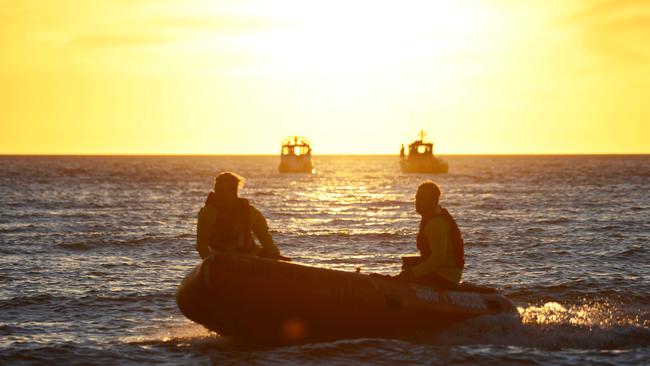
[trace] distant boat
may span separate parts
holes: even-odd
[[[279,172],[284,173],[313,173],[313,166],[311,158],[311,154],[312,150],[309,142],[306,138],[299,136],[292,136],[287,138],[282,142],[281,155],[281,161],[279,167]]]
[[[448,172],[448,163],[433,154],[433,143],[424,141],[426,135],[424,131],[420,131],[420,138],[408,145],[408,155],[405,155],[404,146],[402,145],[400,153],[400,168],[403,173],[429,173],[436,174]]]

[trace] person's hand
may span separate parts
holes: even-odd
[[[291,262],[292,260],[291,258],[284,256],[280,254],[278,254],[276,258],[276,259],[280,260],[287,261]]]
[[[397,276],[394,276],[399,279],[407,280],[411,280],[415,277],[413,273],[410,269],[404,269],[406,270],[402,270]]]
[[[264,258],[280,260],[287,261],[292,261],[292,259],[288,257],[282,255],[278,253],[272,253],[268,251],[264,248],[258,248],[255,253],[258,256]]]

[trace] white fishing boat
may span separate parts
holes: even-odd
[[[433,143],[429,142],[425,142],[426,135],[424,131],[420,131],[420,138],[408,145],[408,154],[405,153],[403,144],[400,153],[400,168],[403,173],[429,173],[436,174],[448,172],[448,163],[433,154]]]
[[[313,173],[313,166],[311,158],[311,154],[312,150],[309,142],[306,138],[299,136],[291,136],[282,141],[281,156],[281,161],[279,167],[279,171],[282,173]]]

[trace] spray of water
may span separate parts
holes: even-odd
[[[161,326],[138,330],[134,330],[137,335],[122,337],[121,341],[125,343],[141,345],[154,345],[168,343],[180,345],[186,343],[209,342],[213,342],[219,337],[214,333],[209,331],[199,324],[187,321],[175,322],[172,324],[164,324]]]
[[[557,302],[547,302],[543,304],[518,307],[519,318],[506,315],[482,317],[457,325],[435,336],[435,342],[445,344],[492,344],[553,349],[619,349],[650,345],[650,312],[638,309],[634,310],[606,302],[595,302],[585,301],[574,305],[563,305]]]

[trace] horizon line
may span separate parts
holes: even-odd
[[[185,156],[189,157],[228,156],[236,157],[275,156],[279,156],[279,154],[226,154],[182,153],[87,153],[73,153],[69,154],[51,153],[20,153],[16,154],[10,153],[0,153],[0,157],[167,157],[180,157]],[[650,155],[650,151],[645,153],[464,153],[434,154],[437,156],[643,156]],[[331,156],[390,156],[399,157],[399,154],[389,154],[381,153],[377,154],[369,153],[365,154],[355,153],[333,153],[329,154],[312,154],[313,157],[317,157],[322,156],[326,157]]]

